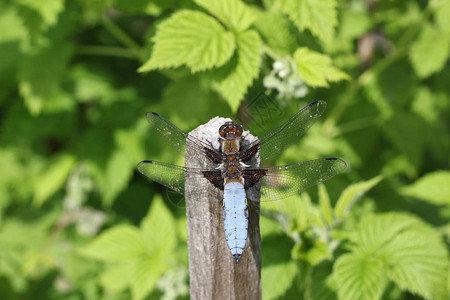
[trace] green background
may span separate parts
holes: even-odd
[[[152,132],[144,113],[156,111],[187,132],[217,115],[241,120],[259,135],[277,126],[302,107],[316,100],[325,100],[329,105],[321,120],[300,140],[272,163],[279,165],[323,157],[340,157],[348,163],[347,170],[326,183],[283,201],[262,204],[261,228],[263,260],[262,281],[263,299],[449,299],[450,176],[449,165],[450,68],[448,61],[450,42],[450,0],[379,1],[289,0],[280,1],[126,0],[3,0],[0,4],[0,299],[189,299],[186,221],[182,198],[136,173],[136,164],[145,158],[183,165],[183,154],[173,151]],[[247,112],[258,114],[256,103],[265,103],[270,98],[278,113],[257,124],[249,120]]]

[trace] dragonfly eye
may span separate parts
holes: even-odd
[[[219,132],[220,136],[226,139],[227,137],[234,138],[239,137],[242,135],[243,131],[242,126],[241,126],[236,123],[231,121],[232,122],[227,122],[219,128]]]

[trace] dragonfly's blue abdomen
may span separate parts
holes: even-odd
[[[226,184],[224,188],[224,205],[223,212],[225,236],[229,248],[237,264],[246,244],[248,224],[248,211],[246,203],[246,196],[244,186],[242,183],[233,181]]]

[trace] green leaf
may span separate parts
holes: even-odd
[[[289,17],[301,31],[308,29],[321,40],[325,42],[329,42],[332,40],[334,33],[334,28],[337,24],[336,0],[283,0],[281,3],[281,7],[284,13],[286,13]]]
[[[305,192],[300,195],[295,195],[286,199],[282,201],[271,201],[264,203],[263,209],[279,213],[279,217],[276,218],[278,222],[282,225],[284,230],[286,231],[290,230],[292,225],[289,223],[293,222],[295,231],[303,231],[313,224],[314,220],[314,208],[311,203],[311,199],[308,194]]]
[[[41,206],[44,202],[46,200],[62,187],[65,182],[67,177],[73,166],[75,162],[75,158],[69,155],[65,155],[60,157],[45,171],[41,175],[37,180],[35,184],[34,193],[33,204],[37,206]]]
[[[263,286],[263,298],[268,300],[272,299],[276,299],[285,293],[292,284],[298,272],[298,269],[293,261],[280,264],[273,264],[262,268],[261,281],[261,286]]]
[[[229,60],[233,53],[235,48],[235,43],[233,34],[225,30],[222,25],[213,18],[203,13],[189,10],[184,10],[174,14],[168,19],[161,23],[157,28],[156,36],[153,38],[155,45],[151,57],[144,65],[139,68],[140,72],[186,65],[194,72],[205,70],[220,66],[224,64]]]
[[[113,266],[106,271],[101,274],[100,278],[100,282],[103,288],[109,292],[117,294],[126,289],[131,283],[132,277],[133,277],[137,259],[131,262],[129,261]]]
[[[40,15],[42,19],[44,24],[48,27],[57,23],[59,14],[64,10],[65,1],[61,0],[43,0],[39,1],[29,0],[15,0],[15,3],[19,4],[35,11]]]
[[[118,0],[114,2],[114,6],[118,8],[119,10],[136,14],[143,14],[143,13],[154,16],[158,16],[165,11],[174,6],[176,2],[175,0],[136,0],[132,1],[124,0]]]
[[[129,225],[118,225],[105,231],[90,244],[80,249],[80,253],[84,256],[104,261],[109,261],[113,262],[120,261],[129,260],[146,252],[144,241],[141,234],[137,228]]]
[[[378,176],[366,181],[360,182],[349,186],[342,192],[335,206],[334,211],[336,218],[343,218],[348,212],[354,204],[360,198],[369,190],[381,181],[382,177]]]
[[[434,230],[415,217],[398,213],[391,213],[382,215],[368,216],[361,220],[358,230],[353,239],[356,246],[355,252],[365,254],[383,264],[384,273],[400,287],[427,298],[440,297],[445,291],[449,265],[446,248],[439,234]]]
[[[162,200],[161,196],[156,196],[154,199],[148,214],[141,223],[141,230],[148,252],[151,253],[155,251],[170,252],[170,250],[174,248],[176,240],[176,224],[174,218],[164,204]]]
[[[421,78],[425,78],[441,70],[445,65],[449,54],[450,40],[448,35],[435,26],[429,24],[425,24],[418,39],[414,43],[410,49],[409,56],[416,74]]]
[[[312,206],[311,199],[305,191],[301,196],[290,197],[292,203],[288,203],[289,200],[279,201],[277,202],[286,202],[285,211],[296,223],[296,230],[300,232],[306,230],[309,226],[313,225],[313,215],[314,207]]]
[[[413,197],[425,200],[430,202],[434,204],[450,204],[450,171],[438,171],[431,173],[429,173],[422,177],[414,183],[401,189],[401,193],[404,195]]]
[[[365,34],[373,25],[374,19],[363,9],[360,10],[356,9],[352,9],[348,10],[342,10],[342,16],[340,16],[339,33],[338,38],[343,39],[347,42],[349,42],[359,38]],[[335,42],[341,42],[333,40],[333,44]]]
[[[412,109],[416,114],[420,116],[429,123],[434,124],[438,121],[439,112],[439,108],[435,100],[436,94],[432,93],[430,89],[423,86],[418,88],[417,92],[414,97],[412,105]]]
[[[254,30],[250,30],[236,34],[237,47],[237,53],[229,63],[214,73],[220,78],[215,83],[214,88],[226,99],[233,111],[236,111],[240,104],[248,88],[252,83],[254,79],[258,76],[259,70],[261,63],[261,56],[260,52],[261,48],[261,41],[259,36]]]
[[[19,153],[15,147],[2,147],[0,150],[0,170],[7,170],[7,172],[0,172],[0,224],[2,224],[3,210],[8,207],[10,203],[15,203],[16,205],[20,202],[19,199],[25,198],[27,204],[34,191],[34,183],[33,179],[36,177],[31,174],[39,174],[42,169],[41,168],[30,171],[34,169],[27,164],[22,162]]]
[[[17,12],[13,9],[9,9],[2,7],[0,7],[2,11],[0,15],[0,29],[3,33],[0,36],[0,41],[1,43],[18,40],[21,41],[28,39],[28,34],[26,29],[22,21]]]
[[[48,211],[41,216],[35,216],[31,213],[29,213],[29,219],[25,222],[23,219],[15,217],[15,218],[10,217],[3,223],[0,232],[0,244],[4,246],[3,250],[7,246],[15,250],[22,249],[21,251],[35,252],[40,253],[48,240],[48,233],[57,221],[61,213],[58,209],[52,211]],[[21,261],[21,264],[26,262]]]
[[[327,87],[329,82],[333,82],[350,79],[350,77],[345,73],[332,65],[331,58],[327,56],[311,50],[302,46],[301,48],[298,48],[294,54],[294,59],[296,63],[298,73],[306,83],[312,86],[316,86]]]
[[[85,256],[104,261],[111,262],[125,262],[111,268],[102,274],[100,279],[104,287],[113,292],[117,292],[127,287],[131,288],[131,292],[134,299],[138,300],[143,299],[153,290],[158,280],[166,271],[170,269],[170,262],[173,257],[173,253],[176,241],[176,224],[174,219],[169,211],[164,205],[161,197],[159,196],[154,199],[147,215],[143,220],[140,229],[127,225],[118,225],[106,231],[90,244],[81,249],[80,253]]]
[[[205,122],[204,116],[209,115],[221,115],[232,114],[228,105],[225,101],[217,101],[217,94],[208,87],[204,85],[201,79],[201,76],[188,76],[179,80],[173,81],[165,87],[161,101],[166,104],[165,108],[158,109],[158,113],[160,113],[172,121],[176,123],[179,128],[191,128]],[[185,118],[185,114],[189,114],[189,119]],[[209,105],[213,100],[216,105]],[[178,109],[176,110],[172,109],[175,105]],[[179,100],[183,98],[183,102]],[[195,107],[192,103],[196,103]]]
[[[318,187],[319,193],[319,205],[321,213],[327,225],[330,225],[333,221],[334,217],[333,214],[333,210],[331,206],[329,196],[327,192],[326,188],[324,184],[320,184]]]
[[[387,274],[399,287],[420,295],[426,298],[435,298],[439,299],[441,295],[445,294],[447,285],[446,285],[448,273],[448,254],[440,236],[436,231],[429,227],[421,226],[423,227],[413,227],[398,234],[387,244],[381,250],[380,255],[382,255],[388,266]]]
[[[305,259],[307,262],[313,266],[315,266],[319,264],[325,260],[331,260],[333,259],[332,254],[330,250],[330,245],[326,243],[319,240],[315,240],[312,246],[304,255],[299,257]]]
[[[291,29],[291,24],[287,18],[281,13],[272,9],[271,11],[264,11],[258,12],[257,18],[254,25],[257,30],[260,34],[265,44],[273,49],[278,53],[282,55],[288,55],[294,52],[297,46],[296,39]]]
[[[144,298],[149,292],[153,290],[158,280],[170,267],[169,262],[172,257],[176,242],[176,224],[174,219],[169,211],[164,204],[161,196],[156,196],[153,200],[152,204],[147,215],[141,223],[141,233],[146,249],[147,254],[139,257],[136,264],[135,273],[131,282],[131,288],[133,299],[139,300]]]
[[[221,0],[194,0],[197,4],[208,10],[211,14],[215,16],[220,20],[228,27],[233,30],[238,32],[243,31],[249,28],[252,24],[256,18],[255,12],[243,2],[239,0],[229,0],[225,1]]]
[[[397,112],[394,117],[391,118],[383,123],[382,127],[386,135],[394,146],[402,153],[406,156],[409,161],[418,169],[422,162],[423,156],[427,141],[426,123],[419,117],[413,114],[409,114],[401,112]]]
[[[382,264],[369,255],[362,255],[355,253],[350,253],[339,257],[334,266],[333,275],[336,281],[338,294],[340,300],[358,300],[362,299],[369,300],[375,300],[380,298],[387,283]]]
[[[377,251],[396,236],[396,235],[410,227],[419,224],[417,219],[405,214],[393,214],[375,215],[367,216],[361,220],[358,227],[359,229],[352,237],[352,241],[356,244],[359,249],[365,253],[373,253]]]
[[[161,275],[165,273],[169,268],[169,267],[164,260],[157,256],[151,255],[145,255],[138,258],[135,267],[135,272],[131,284],[132,300],[140,300],[145,298],[154,288]]]
[[[22,278],[28,279],[34,275],[41,274],[47,270],[54,266],[56,256],[51,250],[52,245],[49,245],[49,234],[54,227],[61,215],[61,210],[58,208],[50,211],[45,209],[38,211],[34,211],[23,209],[21,210],[22,218],[18,218],[14,216],[9,216],[2,225],[0,229],[0,244],[2,245],[0,253],[0,273],[4,276],[6,275],[12,282],[26,284],[27,280],[22,282]],[[18,288],[24,288],[21,284]],[[3,297],[3,289],[1,289]]]
[[[272,235],[280,235],[284,233],[277,219],[275,214],[270,214],[270,219],[265,213],[266,209],[264,207],[264,210],[261,215],[260,222],[260,231],[262,239],[263,241],[265,237]]]
[[[132,160],[127,152],[121,149],[117,149],[113,153],[109,159],[107,163],[106,169],[103,174],[99,177],[100,181],[100,190],[103,197],[103,201],[105,205],[111,205],[120,192],[124,190],[133,174],[136,163],[137,162]]]
[[[435,20],[440,29],[447,32],[448,33],[450,33],[450,1],[446,0],[437,0],[431,2],[436,2],[435,5],[436,5],[435,10]]]
[[[306,286],[306,295],[305,299],[310,300],[334,300],[338,298],[332,287],[333,285],[332,279],[333,280],[331,267],[331,263],[324,263],[314,267],[311,272],[311,279],[310,284]]]
[[[117,91],[112,85],[112,77],[107,74],[103,74],[94,68],[90,68],[81,64],[79,64],[72,67],[70,71],[70,77],[73,84],[73,95],[76,100],[82,103],[88,103],[94,99],[98,99],[99,105],[108,105],[112,103],[117,92]]]
[[[417,172],[413,165],[411,163],[405,156],[401,154],[387,161],[382,170],[382,173],[384,177],[391,177],[400,174],[405,174],[408,178],[412,178],[416,177]]]
[[[365,94],[368,99],[378,110],[382,119],[387,119],[391,117],[394,112],[391,104],[385,94],[382,88],[380,81],[378,77],[372,77],[369,82],[364,85],[364,90]]]
[[[116,143],[129,157],[131,161],[138,161],[144,157],[145,153],[143,148],[142,135],[140,131],[137,127],[133,127],[124,129],[119,129],[114,132],[114,136]],[[148,124],[144,123],[146,130]]]
[[[40,113],[44,106],[45,102],[55,96],[59,87],[60,82],[63,75],[71,53],[71,45],[66,42],[62,43],[53,43],[49,46],[38,50],[23,57],[19,66],[19,89],[20,93],[25,100],[26,106],[32,114],[36,114]]]

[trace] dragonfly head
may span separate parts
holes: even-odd
[[[243,130],[242,126],[238,125],[235,121],[231,121],[224,123],[219,129],[219,133],[221,137],[227,140],[230,140],[235,139],[241,137]]]

